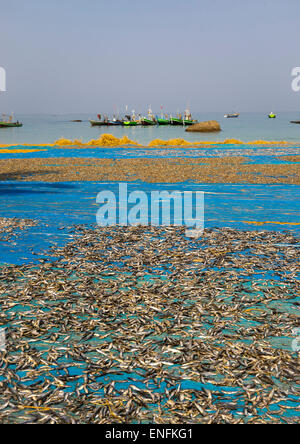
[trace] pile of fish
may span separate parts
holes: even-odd
[[[83,157],[65,157],[33,158],[0,160],[0,179],[7,180],[13,176],[15,180],[27,182],[37,181],[54,182],[103,181],[131,182],[141,181],[147,183],[181,183],[185,182],[204,183],[230,183],[237,184],[241,183],[254,184],[285,184],[300,185],[300,169],[298,163],[289,163],[288,156],[281,160],[281,157],[260,159],[256,157],[249,158],[242,156],[226,156],[222,153],[223,157],[196,157],[194,152],[193,163],[189,157],[176,158],[174,152],[160,149],[157,153],[157,158],[147,158],[141,157],[144,153],[137,153],[135,158],[120,158],[120,154],[116,153],[114,158],[97,158],[99,153],[90,154],[88,159]],[[172,156],[166,159],[161,156]],[[155,152],[151,152],[151,156],[155,156]]]
[[[37,222],[33,220],[29,219],[7,218],[0,218],[0,234],[4,234],[2,235],[0,240],[7,240],[11,239],[12,236],[17,236],[19,231],[19,230],[23,230],[33,226],[37,226]]]
[[[299,319],[299,239],[289,232],[239,231],[232,229],[207,229],[199,240],[187,238],[182,227],[93,227],[80,226],[67,229],[74,239],[63,247],[52,250],[50,259],[40,259],[39,264],[0,267],[0,330],[5,331],[5,345],[0,352],[0,423],[241,423],[295,423],[299,421],[299,355],[295,340]]]

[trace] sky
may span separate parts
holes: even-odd
[[[299,33],[300,0],[175,0],[84,0],[16,0],[12,2],[0,0],[0,66],[6,70],[7,80],[7,92],[0,93],[0,112],[32,113],[112,113],[118,110],[124,113],[126,104],[130,110],[143,111],[150,105],[155,112],[163,105],[165,110],[172,111],[182,110],[189,106],[193,112],[236,111],[245,112],[296,111],[300,110],[300,92],[296,93],[291,88],[293,67],[300,66]]]

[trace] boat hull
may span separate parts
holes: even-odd
[[[196,121],[190,120],[184,120],[183,123],[183,125],[192,125],[198,123],[198,121],[194,120]]]
[[[10,122],[12,123],[6,122],[0,122],[0,128],[9,128],[22,127],[23,125],[22,123],[18,123]]]
[[[107,126],[118,126],[122,125],[122,122],[120,121],[108,121],[107,124]]]
[[[144,119],[141,120],[141,125],[146,126],[151,126],[156,125],[156,122],[152,120],[144,118]]]
[[[183,126],[183,120],[181,119],[172,118],[170,121],[171,125],[177,126],[181,126],[179,125]]]
[[[102,121],[98,121],[90,120],[91,127],[92,126],[106,126],[107,124],[107,122]]]
[[[157,119],[157,123],[160,125],[170,125],[171,121],[170,123],[170,120],[166,119]]]
[[[123,121],[123,126],[129,127],[130,126],[137,126],[138,124],[138,122],[132,121],[125,121],[124,123]]]

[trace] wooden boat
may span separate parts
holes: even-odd
[[[171,125],[175,125],[180,126],[178,125],[183,125],[183,119],[179,118],[172,118],[171,116],[170,121]]]
[[[0,128],[7,128],[22,127],[23,125],[22,123],[18,122],[10,122],[0,121]]]
[[[179,114],[179,112],[175,118],[174,119],[171,115],[170,118],[170,124],[179,126],[180,125],[191,125],[195,123],[198,123],[198,121],[192,119],[191,111],[188,109],[187,110],[186,109],[182,118],[182,114]]]
[[[192,125],[194,124],[199,122],[196,120],[188,120],[184,119],[183,121],[183,125]]]
[[[171,122],[170,119],[158,118],[157,121],[158,125],[170,125]]]
[[[138,124],[138,122],[136,121],[125,121],[121,124],[123,124],[123,126],[137,126]]]
[[[117,126],[122,125],[123,122],[119,120],[108,120],[106,124],[108,126]]]
[[[150,107],[149,106],[147,117],[142,117],[140,116],[139,120],[141,125],[144,126],[152,126],[157,124],[157,121],[154,115],[153,114],[151,107],[151,104]]]
[[[21,127],[24,125],[18,121],[16,122],[13,121],[13,114],[10,115],[2,114],[2,120],[0,120],[0,128],[8,128]]]
[[[142,118],[140,122],[141,125],[146,126],[151,126],[156,125],[156,121],[152,119],[144,118]]]
[[[98,120],[90,120],[91,126],[109,126],[122,125],[123,123],[124,122],[120,120],[115,118],[111,120],[106,116],[105,117],[103,120],[99,118],[100,117],[101,117],[99,114],[98,118]]]
[[[198,121],[193,119],[192,116],[190,109],[186,109],[184,113],[183,120],[183,125],[192,125],[196,123],[198,123]],[[182,115],[177,116],[180,118],[181,116]]]
[[[292,121],[289,123],[296,124],[300,124],[300,121]]]
[[[91,127],[92,126],[105,126],[107,125],[107,121],[99,120],[90,120]]]

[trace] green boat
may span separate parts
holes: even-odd
[[[18,121],[16,122],[13,121],[14,117],[13,112],[11,115],[3,114],[1,115],[0,122],[0,128],[8,128],[21,127],[24,125]]]
[[[156,125],[156,121],[152,119],[144,118],[142,118],[141,121],[141,125],[146,126],[151,126]]]
[[[198,123],[198,121],[196,120],[185,120],[187,119],[183,120],[183,125],[192,125],[196,123]]]
[[[23,125],[22,123],[18,122],[10,122],[0,121],[0,128],[7,128],[22,127]]]
[[[277,117],[275,113],[274,115],[273,111],[272,113],[270,113],[268,117],[272,119],[276,118]]]
[[[125,126],[137,126],[138,124],[138,122],[136,121],[124,121],[123,124]]]
[[[170,123],[170,119],[168,119],[158,118],[157,121],[158,124],[161,125],[170,125],[171,121]]]
[[[171,125],[175,125],[180,126],[178,125],[183,125],[183,119],[177,118],[171,118],[170,121]]]

